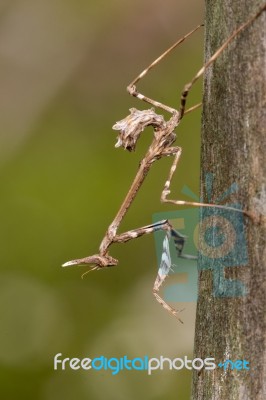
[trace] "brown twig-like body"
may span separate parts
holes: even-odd
[[[192,107],[186,111],[186,99],[194,83],[203,75],[205,70],[213,63],[230,43],[237,35],[254,21],[262,12],[266,10],[265,4],[256,14],[238,28],[232,34],[199,71],[189,83],[185,85],[181,95],[180,106],[179,111],[173,108],[151,99],[138,92],[135,85],[155,66],[176,47],[203,25],[200,25],[179,40],[167,50],[143,71],[127,88],[128,92],[133,96],[150,104],[157,108],[162,109],[172,114],[169,120],[165,121],[163,116],[156,114],[154,109],[150,109],[141,111],[134,109],[130,109],[130,115],[115,124],[112,128],[119,131],[118,139],[116,147],[121,146],[130,151],[135,150],[136,144],[139,137],[143,130],[148,126],[152,126],[154,130],[153,140],[140,164],[139,168],[132,184],[118,212],[109,227],[100,245],[99,253],[95,255],[67,262],[62,266],[93,264],[95,269],[117,265],[119,262],[108,254],[108,250],[111,244],[116,242],[123,243],[127,241],[155,231],[159,229],[165,230],[167,239],[164,243],[165,254],[167,251],[167,243],[172,227],[168,221],[161,221],[155,224],[143,227],[120,234],[116,234],[121,222],[136,196],[152,165],[155,161],[165,156],[174,156],[174,160],[162,192],[161,197],[162,202],[166,202],[178,205],[188,204],[194,206],[208,206],[226,208],[223,206],[167,199],[167,197],[170,193],[170,184],[175,170],[181,155],[181,148],[176,146],[172,146],[175,141],[176,137],[174,130],[178,126],[184,115],[200,106],[200,104]],[[163,306],[168,311],[178,318],[178,312],[166,303],[158,294],[159,289],[167,275],[171,266],[167,265],[166,272],[160,275],[160,269],[153,288],[153,292],[156,298]],[[242,210],[231,208],[235,213]],[[168,259],[171,258],[168,251]],[[182,245],[180,254],[182,256]]]

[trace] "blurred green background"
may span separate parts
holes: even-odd
[[[189,371],[157,371],[150,377],[144,372],[121,372],[113,377],[110,372],[53,371],[53,356],[60,352],[66,357],[123,357],[162,356],[172,358],[192,355],[194,330],[195,303],[175,305],[186,308],[182,315],[184,325],[180,324],[155,301],[151,291],[157,271],[154,238],[150,236],[112,247],[110,253],[119,259],[119,267],[88,274],[83,281],[80,277],[86,267],[60,268],[62,262],[96,253],[108,225],[115,215],[152,137],[151,129],[143,134],[134,153],[114,148],[117,134],[111,128],[114,123],[127,115],[130,107],[145,109],[150,107],[126,94],[126,85],[172,43],[203,21],[203,1],[167,0],[104,1],[86,0],[2,0],[0,6],[0,117],[1,125],[0,148],[0,180],[1,184],[0,211],[1,274],[0,279],[0,390],[2,399],[68,400],[101,399],[189,399],[191,375]],[[178,106],[181,90],[203,63],[203,32],[198,32],[146,77],[139,87],[142,93],[172,106]],[[177,142],[184,150],[173,184],[172,197],[186,199],[179,193],[185,184],[198,194],[199,170],[200,114],[200,109],[184,119],[178,130]],[[174,207],[160,204],[160,194],[172,160],[164,159],[154,166],[121,228],[121,232],[148,224],[152,221],[152,214],[165,210],[170,211]],[[200,101],[202,88],[199,82],[189,100],[190,106]]]

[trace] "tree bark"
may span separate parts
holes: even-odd
[[[265,330],[265,291],[263,287],[265,280],[265,243],[266,231],[265,227],[266,175],[266,116],[265,111],[266,107],[266,45],[265,41],[266,11],[255,22],[238,35],[212,66],[206,71],[204,79],[204,99],[203,104],[201,161],[202,169],[201,193],[205,202],[214,202],[231,187],[231,195],[226,198],[224,202],[241,205],[245,209],[254,214],[256,218],[245,217],[242,213],[221,211],[217,218],[229,220],[227,228],[219,226],[208,230],[206,225],[201,227],[200,240],[199,275],[199,294],[197,308],[195,339],[195,357],[203,358],[214,357],[216,364],[223,363],[227,360],[247,360],[246,369],[243,363],[224,365],[213,370],[204,369],[193,372],[192,398],[206,400],[243,400],[265,400],[266,393],[263,389],[263,369],[266,364],[264,340]],[[260,1],[227,0],[220,1],[206,0],[206,31],[205,56],[206,62],[236,28],[249,19],[266,2]],[[206,254],[206,240],[210,248],[212,242],[215,252],[222,243],[227,242],[229,255],[225,254],[212,258]],[[203,210],[202,220],[209,215]]]

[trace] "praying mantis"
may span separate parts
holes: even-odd
[[[176,310],[164,301],[159,294],[159,290],[168,275],[172,265],[169,248],[169,241],[172,235],[174,238],[179,257],[188,258],[193,257],[182,253],[186,238],[175,230],[167,219],[122,233],[117,233],[121,223],[137,194],[153,164],[162,158],[172,156],[173,162],[171,167],[161,195],[161,202],[177,205],[187,205],[205,207],[225,208],[235,212],[247,212],[237,209],[220,205],[169,199],[171,182],[181,156],[182,148],[174,145],[176,138],[175,130],[186,115],[201,106],[201,102],[186,110],[187,98],[193,86],[204,73],[207,68],[214,63],[219,56],[234,39],[266,10],[265,4],[250,18],[236,29],[231,35],[216,51],[195,75],[190,82],[185,85],[181,94],[180,105],[178,110],[148,97],[140,93],[136,86],[141,79],[179,45],[204,25],[201,24],[181,38],[155,60],[128,85],[127,90],[130,95],[152,105],[154,108],[142,110],[131,108],[128,116],[115,124],[112,129],[119,131],[116,147],[122,147],[129,151],[134,151],[138,140],[142,132],[150,125],[153,129],[153,139],[145,155],[140,163],[135,177],[115,217],[109,226],[100,245],[98,254],[66,262],[63,267],[78,265],[92,265],[91,271],[118,265],[118,260],[109,255],[109,247],[114,243],[122,243],[159,230],[164,230],[166,234],[163,244],[163,249],[160,267],[153,288],[153,293],[157,301],[169,312],[182,322],[179,317],[180,310]],[[172,116],[166,121],[163,116],[156,113],[154,109],[162,109]]]

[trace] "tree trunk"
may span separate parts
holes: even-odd
[[[216,209],[214,218],[210,209],[203,210],[202,221],[208,217],[207,222],[202,224],[200,238],[199,277],[199,295],[197,309],[195,341],[195,357],[203,358],[214,357],[216,365],[222,363],[217,369],[194,371],[192,399],[246,400],[265,399],[266,394],[263,390],[263,368],[266,364],[264,343],[265,325],[265,293],[263,286],[265,279],[265,238],[266,164],[265,160],[266,148],[266,96],[265,37],[266,11],[247,28],[241,32],[210,68],[205,72],[202,130],[202,153],[201,157],[202,173],[202,197],[205,202],[230,203],[233,207],[243,208],[257,216],[253,219],[237,212]],[[205,55],[207,61],[236,28],[255,14],[264,1],[225,0],[221,1],[206,0],[206,32]],[[209,252],[212,247],[214,256]],[[224,195],[224,201],[218,198]],[[225,365],[225,360],[232,360]],[[216,222],[210,223],[215,218]]]

